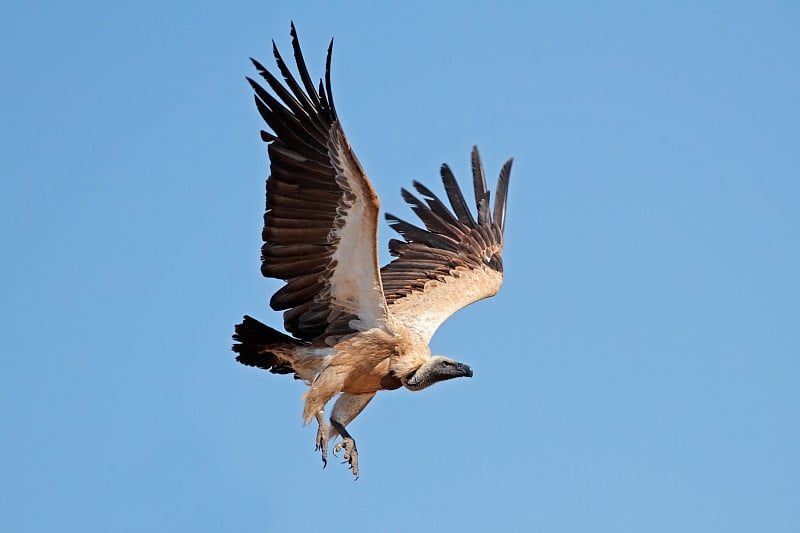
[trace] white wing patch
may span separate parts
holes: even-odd
[[[352,152],[337,123],[333,128],[329,146],[332,162],[337,171],[336,181],[347,192],[343,198],[344,205],[337,210],[338,215],[331,236],[339,240],[333,259],[334,271],[330,279],[332,304],[358,317],[358,321],[351,321],[351,327],[363,331],[373,328],[385,326],[387,314],[386,305],[381,284],[377,250],[377,235],[379,200],[372,186],[362,177],[366,175]]]
[[[389,309],[394,318],[419,335],[424,342],[428,343],[439,326],[458,310],[479,300],[495,295],[501,286],[503,277],[501,273],[488,268],[470,270],[458,268],[442,281],[432,280],[426,283],[422,291],[416,291],[394,302]]]

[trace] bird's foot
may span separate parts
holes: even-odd
[[[329,433],[328,426],[325,422],[323,413],[321,416],[317,415],[318,427],[315,443],[315,451],[321,451],[321,456],[323,464],[323,468],[325,468],[327,464],[328,444],[328,437]]]
[[[333,452],[334,455],[343,449],[345,450],[343,457],[343,463],[348,463],[356,479],[359,477],[358,462],[358,455],[355,442],[350,436],[342,438],[344,439],[335,445]]]

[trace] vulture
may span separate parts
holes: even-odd
[[[441,177],[450,207],[424,184],[412,182],[417,194],[402,189],[402,196],[423,224],[418,226],[386,213],[385,218],[401,238],[388,241],[392,261],[380,268],[378,258],[379,199],[344,133],[332,97],[330,71],[333,39],[328,48],[324,81],[315,86],[306,66],[293,23],[290,31],[298,78],[293,74],[273,41],[273,53],[279,75],[250,59],[269,89],[250,78],[257,110],[271,131],[261,131],[270,162],[262,237],[261,274],[285,282],[271,297],[270,308],[283,312],[285,334],[247,315],[235,327],[233,350],[239,363],[279,374],[290,374],[305,382],[303,424],[317,419],[316,450],[321,452],[323,466],[327,464],[329,443],[341,436],[332,453],[341,453],[357,479],[359,473],[357,444],[346,428],[379,391],[403,388],[416,392],[444,380],[473,376],[472,367],[448,357],[430,354],[429,341],[439,326],[456,311],[469,304],[496,294],[503,280],[502,250],[511,159],[500,170],[493,206],[477,147],[470,154],[476,210],[472,212],[449,166],[441,165]],[[328,424],[325,419],[325,407],[335,397]]]

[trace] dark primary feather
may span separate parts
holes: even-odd
[[[294,23],[292,21],[290,32],[292,39],[292,44],[295,61],[302,81],[305,87],[305,92],[311,99],[314,105],[315,111],[322,107],[319,95],[315,92],[315,88],[308,71],[302,52]],[[333,114],[330,118],[333,120]],[[286,72],[289,72],[287,68]]]
[[[489,200],[490,194],[487,187],[484,170],[476,145],[471,152],[471,164],[473,176],[473,181],[475,193],[475,197],[478,213],[478,224],[483,225],[491,222],[491,214],[489,211]]]
[[[443,202],[429,189],[421,183],[415,180],[413,184],[415,188],[425,199],[427,204],[436,215],[445,220],[451,225],[456,225],[458,221]]]
[[[386,301],[390,304],[407,295],[423,289],[427,281],[446,277],[456,268],[480,268],[485,265],[502,272],[502,259],[496,251],[501,250],[511,159],[504,165],[498,180],[493,214],[489,209],[489,194],[477,147],[472,152],[473,185],[478,216],[476,221],[450,168],[446,165],[441,166],[441,177],[452,211],[430,190],[419,182],[414,182],[414,187],[423,196],[424,201],[407,191],[402,191],[403,197],[423,223],[425,228],[416,226],[390,214],[385,215],[389,225],[399,233],[405,240],[392,239],[389,243],[389,252],[395,259],[380,270]]]
[[[495,223],[499,226],[500,231],[503,232],[505,225],[506,209],[508,190],[508,186],[513,158],[507,161],[502,167],[495,192],[496,197],[495,200],[493,215]]]
[[[428,230],[444,236],[452,238],[455,244],[460,234],[453,222],[458,223],[445,208],[445,213],[444,218],[432,207],[428,204],[423,202],[411,193],[402,188],[401,193],[404,199],[412,208],[412,209],[423,222]]]
[[[458,247],[458,242],[446,237],[419,227],[402,220],[387,213],[385,216],[390,226],[403,236],[407,242],[417,242],[424,243],[433,248],[453,251]]]
[[[475,227],[476,223],[454,175],[448,165],[443,164],[441,168],[441,175],[444,186],[452,207],[460,222],[470,227]]]
[[[332,52],[334,39],[332,38],[329,45],[327,53],[326,62],[325,81],[325,85],[327,97],[327,101],[334,116],[336,116],[335,108],[331,86],[331,79],[330,75],[331,69]]]
[[[312,341],[324,334],[350,332],[347,325],[353,317],[331,307],[329,281],[334,265],[333,256],[339,242],[333,231],[337,227],[339,215],[352,199],[350,191],[337,180],[337,172],[331,161],[330,146],[339,139],[339,127],[330,84],[331,45],[328,49],[324,87],[315,88],[302,53],[294,24],[291,31],[293,53],[299,79],[294,76],[273,41],[273,53],[281,80],[256,60],[252,61],[259,74],[266,82],[267,89],[249,77],[258,111],[271,131],[262,132],[262,139],[269,144],[270,176],[267,182],[267,197],[263,231],[262,275],[283,280],[287,283],[273,295],[270,304],[273,309],[284,311],[284,328],[300,340]]]

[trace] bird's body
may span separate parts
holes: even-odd
[[[502,282],[502,245],[510,159],[501,171],[493,211],[489,206],[489,194],[477,149],[472,152],[473,178],[478,216],[475,220],[448,166],[442,166],[442,177],[452,211],[427,188],[418,183],[413,184],[425,201],[404,190],[403,196],[426,226],[422,229],[387,214],[390,224],[405,238],[388,243],[395,260],[379,269],[377,254],[378,197],[346,139],[335,111],[330,86],[330,47],[325,82],[316,89],[310,78],[292,25],[293,49],[301,81],[292,75],[275,47],[273,52],[284,83],[254,61],[275,96],[250,79],[259,111],[274,133],[261,132],[269,147],[271,174],[267,182],[267,210],[263,218],[262,274],[287,282],[273,296],[269,305],[284,312],[286,335],[248,316],[236,326],[234,350],[240,363],[280,373],[292,373],[310,386],[304,396],[303,421],[318,420],[317,446],[326,462],[329,441],[340,434],[343,439],[333,451],[345,450],[345,458],[358,476],[356,444],[345,428],[379,391],[401,388],[420,390],[445,379],[473,376],[471,367],[446,357],[430,355],[429,341],[440,324],[459,308],[497,293]],[[324,415],[325,406],[336,396],[328,427]]]

